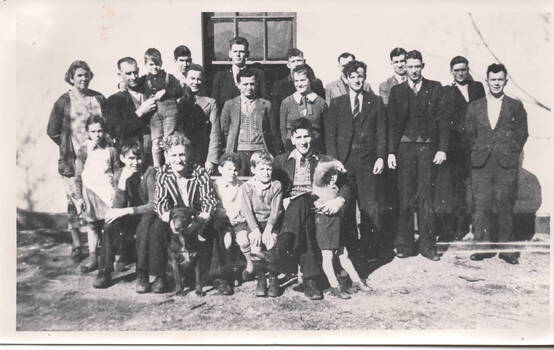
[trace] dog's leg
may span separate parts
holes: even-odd
[[[170,257],[171,261],[173,277],[174,277],[175,287],[175,294],[178,295],[182,295],[183,293],[183,288],[180,276],[180,273],[179,266],[175,257],[171,255]]]
[[[203,279],[201,275],[200,262],[197,260],[195,263],[195,269],[194,267],[195,273],[195,292],[197,296],[205,296],[206,294],[203,290]]]

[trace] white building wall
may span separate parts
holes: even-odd
[[[134,56],[142,65],[142,55],[147,47],[156,47],[162,52],[165,68],[171,72],[173,68],[172,50],[176,45],[185,44],[192,50],[194,62],[202,63],[201,10],[214,10],[200,3],[170,2],[110,3],[82,6],[56,6],[33,2],[28,6],[22,5],[17,16],[17,94],[18,146],[28,134],[34,143],[26,146],[21,144],[21,154],[18,170],[18,206],[25,208],[26,166],[32,183],[39,183],[33,193],[36,210],[58,212],[65,210],[62,182],[57,178],[57,148],[45,134],[49,114],[54,101],[70,87],[63,80],[64,73],[73,60],[82,59],[88,62],[95,74],[90,87],[108,96],[117,91],[116,60],[124,56]],[[324,84],[337,78],[336,56],[344,51],[349,51],[368,64],[368,80],[376,92],[379,83],[391,75],[388,53],[395,46],[421,50],[426,64],[424,75],[445,84],[451,82],[448,63],[451,57],[460,54],[468,57],[474,79],[483,80],[486,68],[494,60],[477,35],[466,12],[391,12],[395,8],[389,7],[386,12],[370,4],[337,2],[341,7],[328,5],[327,9],[298,11],[297,43]],[[549,26],[538,13],[511,13],[475,12],[474,17],[491,48],[506,65],[514,80],[533,97],[552,107],[552,57]],[[506,93],[522,100],[528,113],[530,137],[525,148],[524,168],[537,176],[542,188],[542,203],[539,213],[548,215],[552,207],[552,127],[551,114],[533,104],[523,92],[510,81]],[[277,9],[274,4],[272,10],[296,10],[290,7]],[[239,8],[220,8],[227,11]]]

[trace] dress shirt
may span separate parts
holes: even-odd
[[[422,83],[422,79],[415,83],[411,80],[410,79],[408,80],[409,86],[412,90],[416,92],[416,94],[420,91]]]
[[[486,94],[487,104],[487,113],[491,128],[493,129],[495,128],[499,118],[502,102],[504,95],[498,98],[495,97],[490,94]]]
[[[463,96],[467,103],[468,101],[469,103],[469,95],[468,88],[468,84],[464,84],[464,85],[458,83],[458,82],[454,82],[455,85]]]
[[[350,89],[349,90],[350,101],[351,105],[352,111],[354,111],[355,101],[356,96],[359,102],[358,113],[361,112],[363,99],[363,95],[362,92],[364,91],[361,91],[357,93],[354,91]]]

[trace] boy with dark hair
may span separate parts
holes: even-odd
[[[437,232],[441,241],[449,241],[462,238],[468,233],[471,220],[470,189],[470,178],[471,172],[470,155],[471,149],[464,132],[465,117],[469,104],[485,96],[485,91],[482,84],[471,79],[469,72],[468,60],[461,56],[455,56],[450,62],[450,68],[453,79],[452,84],[443,87],[443,95],[441,114],[447,121],[449,126],[449,138],[448,161],[438,168],[435,190],[435,203]]]
[[[433,202],[432,179],[438,166],[446,162],[448,145],[448,122],[439,111],[442,97],[442,87],[439,82],[426,79],[421,75],[425,65],[420,52],[414,49],[406,54],[406,67],[408,80],[392,87],[387,111],[388,125],[388,165],[390,169],[396,169],[398,164],[399,220],[398,232],[395,244],[397,250],[396,257],[405,258],[418,253],[433,261],[437,261],[441,258],[437,253]],[[418,214],[419,245],[416,250],[414,238],[414,211]]]
[[[160,146],[161,141],[165,136],[169,136],[175,132],[178,118],[177,99],[181,97],[183,93],[182,87],[177,79],[172,75],[166,72],[161,68],[162,64],[161,53],[156,48],[150,48],[145,52],[144,59],[148,73],[140,78],[140,83],[147,98],[155,98],[157,108],[150,118],[150,127],[152,142],[152,153],[154,166],[160,166],[162,163],[162,157],[163,151]]]
[[[110,286],[111,280],[111,273],[114,269],[114,254],[116,262],[115,271],[122,271],[127,263],[133,261],[134,236],[142,214],[153,211],[153,206],[149,203],[147,190],[141,184],[142,169],[141,168],[143,153],[141,142],[136,137],[121,142],[119,159],[124,165],[114,176],[115,192],[112,207],[105,216],[105,228],[102,236],[99,263],[99,271],[94,283],[94,288],[106,288]],[[149,168],[146,172],[152,172],[154,168]],[[139,280],[137,280],[137,292],[139,288]]]
[[[235,37],[229,41],[229,51],[228,55],[232,64],[230,69],[218,71],[215,75],[213,80],[211,97],[215,99],[219,110],[221,110],[226,101],[227,101],[241,94],[238,85],[238,73],[247,67],[246,63],[250,53],[248,41],[242,37]],[[249,68],[255,73],[257,85],[255,90],[258,97],[266,98],[265,76],[263,71],[255,68]]]
[[[239,175],[244,176],[250,175],[249,162],[250,164],[250,156],[257,151],[264,151],[269,152],[274,148],[278,141],[270,129],[271,103],[263,98],[259,98],[256,94],[257,82],[255,72],[249,69],[244,69],[239,72],[237,78],[240,91],[240,95],[226,102],[221,113],[221,125],[222,131],[226,145],[225,149],[225,153],[238,153],[242,164]]]

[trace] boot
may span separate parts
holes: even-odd
[[[323,299],[323,296],[321,291],[318,287],[316,281],[313,279],[304,279],[303,283],[305,296],[309,298],[311,300],[319,300]]]
[[[330,288],[328,291],[329,295],[336,297],[340,299],[349,299],[352,297],[348,294],[339,286],[340,287]]]
[[[257,279],[256,296],[259,297],[266,297],[267,295],[267,279],[266,279],[264,274],[260,274],[255,278]]]
[[[273,272],[269,277],[269,284],[268,295],[271,297],[276,297],[280,295],[280,289],[279,282],[277,277]]]
[[[111,272],[108,270],[103,268],[98,270],[98,273],[93,284],[93,287],[96,288],[100,289],[104,289],[109,287],[111,282]]]
[[[80,267],[81,274],[82,273],[88,273],[97,269],[98,267],[97,259],[97,255],[95,251],[90,253],[88,258]]]
[[[145,293],[147,293],[151,291],[148,275],[146,272],[142,271],[137,271],[136,292],[140,294]]]

